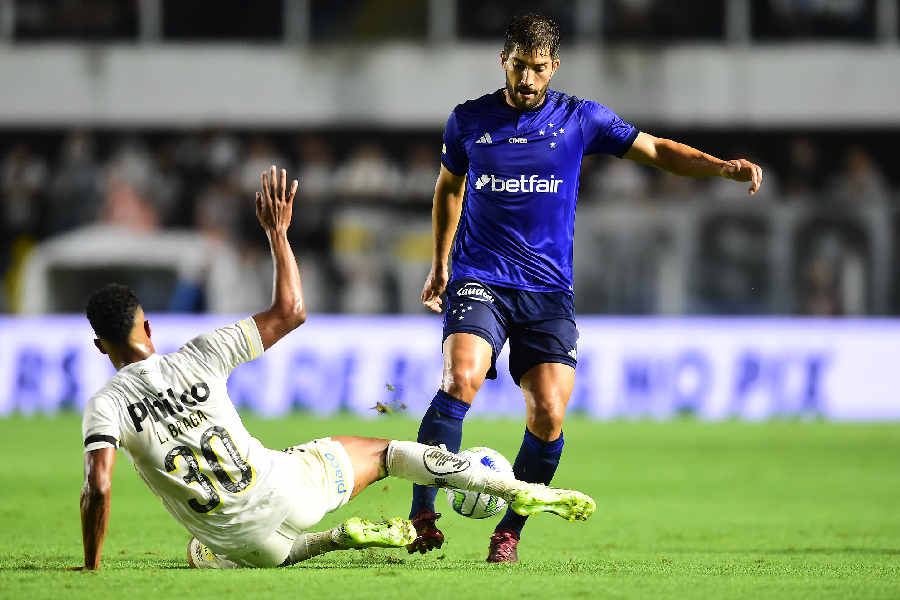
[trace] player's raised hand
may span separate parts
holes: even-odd
[[[754,194],[760,187],[763,177],[762,169],[757,165],[745,159],[735,159],[727,162],[720,171],[721,176],[725,178],[741,182],[752,182],[748,191],[750,195]]]
[[[269,172],[262,172],[262,192],[256,192],[256,214],[262,226],[267,229],[286,230],[291,223],[293,202],[298,186],[298,181],[294,179],[288,195],[286,184],[287,184],[286,170],[281,168],[280,179],[276,177],[277,173],[276,166],[271,165]]]
[[[440,313],[442,309],[442,301],[440,297],[446,288],[448,281],[448,276],[446,268],[441,268],[433,265],[426,280],[422,295],[422,301],[425,307],[435,312]]]

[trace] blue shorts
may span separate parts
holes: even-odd
[[[492,346],[492,360],[486,378],[497,379],[496,360],[508,338],[510,343],[509,371],[518,386],[522,376],[533,367],[545,363],[563,363],[575,368],[578,334],[574,318],[574,302],[572,297],[563,292],[533,292],[484,284],[470,278],[463,278],[449,283],[447,290],[447,306],[444,317],[443,340],[455,333],[469,333],[484,338]]]

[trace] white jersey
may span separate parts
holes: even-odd
[[[85,452],[109,446],[121,447],[147,485],[156,493],[172,516],[199,540],[218,553],[254,547],[268,538],[290,513],[299,492],[295,466],[287,454],[267,449],[248,433],[227,393],[226,381],[234,367],[262,355],[263,346],[255,321],[250,318],[195,338],[176,353],[155,355],[122,368],[87,404],[83,421]]]

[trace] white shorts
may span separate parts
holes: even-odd
[[[302,491],[291,512],[278,529],[260,546],[240,556],[227,556],[229,560],[246,567],[275,567],[283,563],[288,556],[294,542],[299,535],[315,526],[325,515],[336,510],[348,502],[354,488],[354,475],[349,455],[341,444],[328,438],[322,438],[285,450],[295,461]]]

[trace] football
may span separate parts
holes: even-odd
[[[455,489],[447,489],[447,502],[456,513],[466,517],[480,519],[494,516],[505,510],[507,504],[504,499],[489,494]],[[472,447],[458,453],[467,459],[484,465],[495,471],[513,476],[512,466],[506,458],[495,450],[485,447]]]

